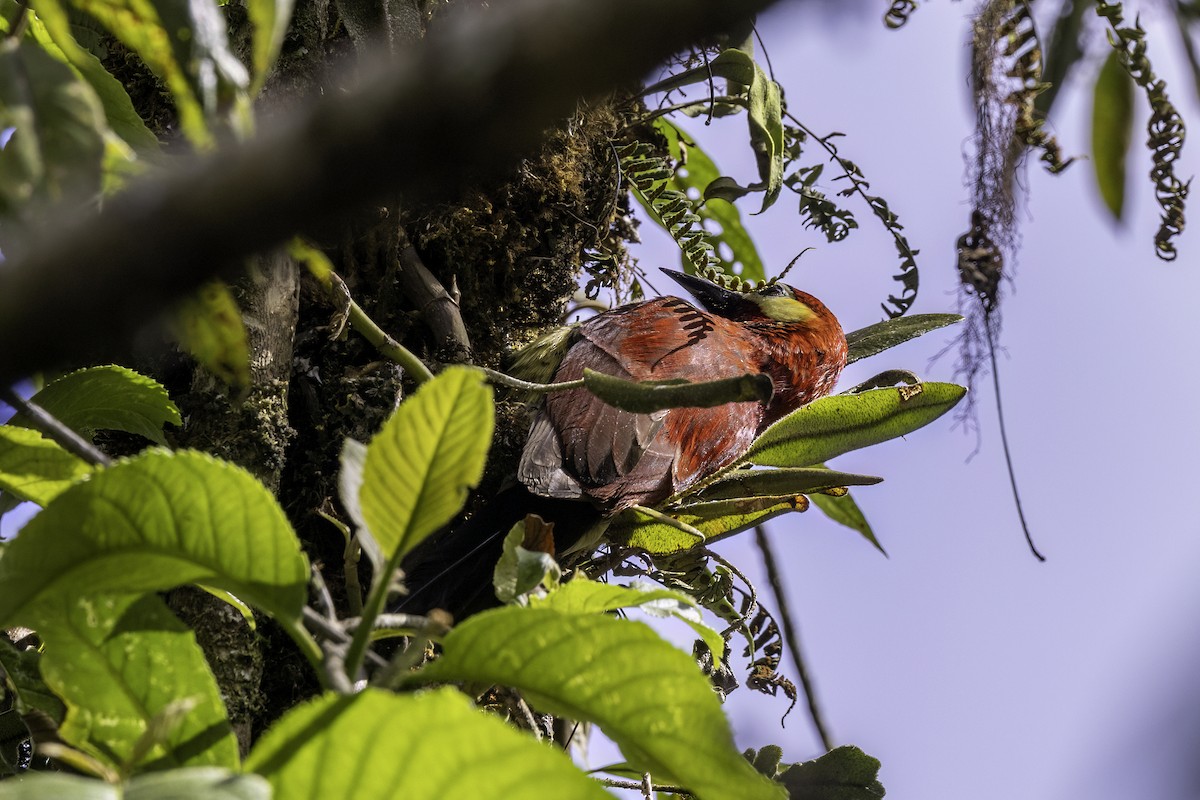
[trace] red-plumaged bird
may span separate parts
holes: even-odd
[[[685,380],[699,382],[759,373],[770,376],[774,391],[770,401],[731,403],[711,408],[673,408],[645,415],[617,409],[582,388],[550,394],[535,414],[516,476],[522,486],[507,492],[461,527],[428,541],[408,582],[413,593],[401,606],[409,611],[440,606],[460,616],[494,604],[490,573],[499,557],[501,535],[528,512],[555,523],[555,540],[560,551],[599,519],[635,505],[654,506],[739,458],[765,427],[795,409],[829,393],[846,363],[848,343],[837,319],[817,298],[779,282],[748,292],[737,292],[700,277],[662,270],[693,294],[701,308],[672,295],[621,307],[590,318],[570,331],[564,355],[552,374],[554,383],[579,379],[586,368],[634,381]]]

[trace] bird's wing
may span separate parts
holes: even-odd
[[[658,502],[735,459],[750,444],[762,420],[763,408],[759,403],[730,404],[712,409],[674,409],[639,415],[607,405],[583,388],[550,395],[535,421],[518,470],[520,479],[535,492],[563,498],[551,487],[578,486],[580,493],[611,509]],[[752,372],[753,354],[740,349],[740,329],[717,330],[732,323],[698,310],[677,298],[663,298],[619,312],[606,314],[583,323],[578,341],[570,348],[554,378],[557,382],[578,379],[585,367],[631,380],[710,379]]]

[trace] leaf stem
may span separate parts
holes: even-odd
[[[815,687],[806,665],[784,591],[780,572],[764,528],[760,525],[755,527],[755,536],[757,545],[762,554],[768,578],[779,614],[779,623],[802,685],[813,724],[824,748],[827,752],[833,749],[833,742],[823,717],[815,690]]]
[[[1025,518],[1015,476],[1006,429],[1005,420],[1002,405],[1000,380],[998,373],[998,363],[991,325],[991,321],[985,308],[985,316],[984,327],[986,335],[991,363],[997,411],[998,415],[1000,436],[1014,501],[1020,523],[1029,548],[1038,561],[1045,563],[1046,559],[1037,549],[1032,539],[1031,533]]]

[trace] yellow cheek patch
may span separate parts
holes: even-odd
[[[759,304],[764,314],[770,318],[780,322],[806,322],[812,320],[817,314],[807,305],[793,298],[785,297],[764,297],[760,295],[756,296],[752,295],[755,302]]]

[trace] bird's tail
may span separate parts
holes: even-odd
[[[600,512],[585,502],[548,498],[533,494],[521,484],[503,491],[465,522],[431,536],[410,554],[403,563],[408,591],[394,610],[406,613],[423,614],[434,608],[446,609],[458,620],[500,604],[494,593],[493,578],[495,566],[502,554],[505,536],[512,526],[529,514],[535,514],[554,524],[555,549],[559,554],[575,543],[600,520]]]

